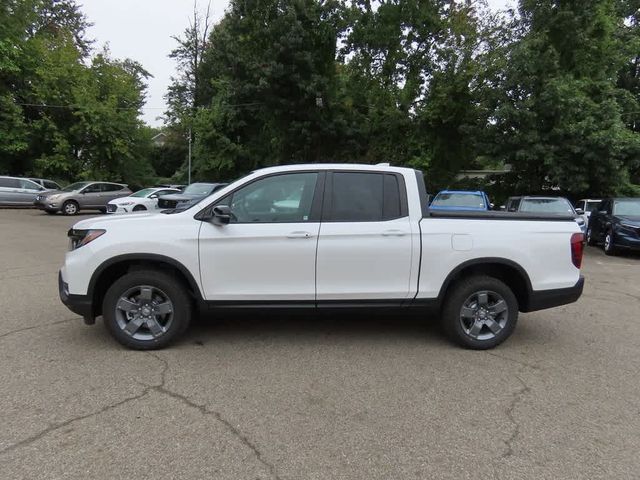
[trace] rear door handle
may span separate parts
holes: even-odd
[[[310,238],[311,236],[312,235],[308,232],[300,231],[295,231],[297,232],[292,232],[287,235],[287,238],[293,238],[291,239],[300,238]]]
[[[395,229],[392,229],[384,231],[382,233],[383,236],[404,236],[406,233],[402,230]]]

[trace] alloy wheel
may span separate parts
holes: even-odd
[[[115,317],[118,325],[124,333],[137,340],[148,341],[162,336],[170,327],[173,321],[174,308],[171,299],[160,289],[152,286],[141,285],[128,289],[119,299],[115,308]]]
[[[77,206],[72,202],[70,202],[64,205],[64,210],[65,214],[70,215],[75,215],[77,212]]]
[[[465,301],[460,311],[460,315],[459,319],[463,330],[468,336],[476,340],[489,340],[497,337],[507,324],[508,320],[508,305],[504,298],[499,294],[493,291],[483,290],[471,294]]]

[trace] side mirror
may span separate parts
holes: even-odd
[[[506,211],[506,207],[505,205],[501,205],[499,208],[500,211]]]
[[[575,209],[577,214],[579,215],[583,215],[585,213],[583,209],[579,208],[577,208]]]
[[[230,223],[232,215],[230,207],[226,205],[220,205],[213,208],[213,214],[212,221],[214,225],[222,226]]]
[[[157,199],[158,197],[158,195],[157,194],[153,194],[148,197],[151,199]]]
[[[492,210],[496,209],[495,208],[495,204],[494,203],[490,203],[489,205],[489,209]]]

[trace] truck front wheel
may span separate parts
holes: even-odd
[[[518,317],[518,303],[516,297],[507,285],[494,277],[484,276],[472,276],[456,283],[450,290],[447,295],[442,313],[442,319],[444,330],[453,341],[464,347],[479,350],[492,348],[500,344],[510,336],[515,328]]]
[[[113,337],[120,343],[129,348],[140,350],[160,349],[171,343],[185,331],[191,320],[191,300],[182,284],[163,271],[157,270],[132,271],[116,280],[106,293],[103,303],[103,314],[105,325]]]

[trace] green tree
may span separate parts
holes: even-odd
[[[201,69],[207,81],[204,100],[207,108],[198,111],[196,118],[196,170],[201,177],[230,177],[262,165],[297,162],[322,161],[331,157],[333,141],[332,136],[336,135],[333,99],[336,71],[335,62],[337,31],[332,19],[339,5],[335,2],[269,0],[265,1],[232,1],[225,17],[212,31]]]
[[[495,111],[495,151],[515,167],[515,187],[522,191],[535,193],[555,185],[572,194],[604,195],[624,191],[629,170],[637,160],[640,146],[637,135],[627,128],[622,115],[621,92],[615,81],[624,59],[620,57],[623,49],[619,41],[620,20],[612,0],[587,0],[579,3],[549,0],[521,0],[520,17],[514,24],[521,36],[504,52],[508,59],[500,87],[502,98]]]
[[[0,5],[0,141],[0,169],[9,173],[45,175],[68,180],[97,176],[108,179],[133,181],[153,175],[147,156],[148,140],[142,133],[142,122],[138,119],[144,100],[145,82],[148,75],[139,64],[128,60],[120,61],[111,59],[106,51],[90,57],[91,42],[84,37],[88,23],[74,0],[7,0]]]

